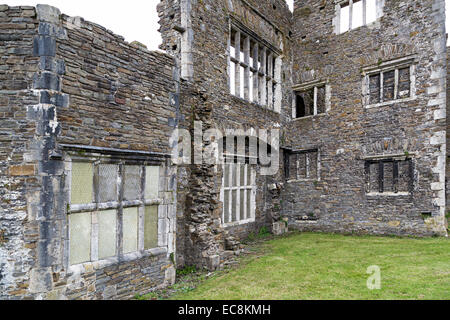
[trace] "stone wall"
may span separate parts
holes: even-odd
[[[148,51],[139,44],[128,44],[120,37],[95,24],[60,14],[58,9],[40,4],[36,9],[32,7],[0,7],[0,40],[2,44],[1,88],[2,128],[4,140],[1,158],[2,210],[0,217],[1,242],[0,299],[126,299],[172,283],[175,278],[174,266],[176,222],[176,168],[171,164],[169,139],[178,121],[179,104],[177,98],[176,68],[172,57],[162,53]],[[68,262],[68,211],[70,207],[70,184],[68,166],[73,152],[79,157],[106,157],[111,160],[119,159],[160,166],[158,225],[158,248],[141,251],[132,256],[120,253],[118,259],[72,266]]]
[[[0,216],[0,299],[125,299],[174,282],[176,266],[192,265],[213,270],[223,267],[231,256],[239,253],[241,240],[265,227],[277,234],[285,229],[285,221],[294,229],[330,232],[410,235],[446,235],[446,133],[446,83],[448,63],[445,41],[444,0],[384,1],[383,16],[374,23],[342,34],[336,34],[335,2],[319,0],[297,0],[293,16],[284,0],[163,0],[158,5],[164,53],[149,51],[139,43],[129,44],[103,27],[76,17],[68,17],[50,6],[24,7],[0,6],[0,190],[2,197]],[[158,214],[158,248],[130,255],[119,254],[118,259],[70,266],[68,262],[68,214],[71,210],[70,189],[71,161],[74,157],[90,159],[108,158],[112,161],[127,160],[160,167]],[[271,176],[261,175],[262,166],[256,165],[255,222],[225,228],[221,220],[223,205],[221,198],[223,166],[205,163],[174,165],[170,159],[172,149],[179,151],[172,135],[176,128],[188,130],[193,138],[198,130],[218,129],[226,135],[226,129],[259,130],[279,129],[281,146],[279,171]],[[229,40],[231,24],[237,25],[256,39],[280,54],[279,109],[260,106],[230,94]],[[403,58],[411,58],[414,64],[411,90],[416,93],[409,99],[367,108],[363,94],[365,69],[380,67]],[[412,158],[412,187],[409,193],[367,194],[365,173],[367,160],[393,157]],[[314,81],[327,84],[326,113],[312,117],[293,119],[295,103],[293,91]],[[318,149],[317,178],[289,180],[285,175],[290,153]],[[193,158],[198,157],[212,142],[193,150]]]
[[[183,0],[176,4],[169,0],[165,0],[158,5],[163,43],[162,48],[168,50],[176,57],[180,67],[180,78],[188,84],[190,89],[182,94],[181,105],[185,108],[188,121],[179,125],[193,129],[192,120],[200,120],[204,123],[203,130],[216,127],[224,134],[226,129],[266,129],[279,128],[288,120],[291,110],[291,77],[290,58],[291,14],[285,1],[209,1]],[[199,266],[209,267],[216,264],[219,255],[221,265],[225,262],[224,255],[225,243],[234,243],[233,238],[244,239],[252,232],[258,232],[263,225],[271,229],[274,207],[279,209],[280,199],[272,199],[272,194],[267,188],[268,183],[276,182],[278,177],[261,177],[258,173],[256,211],[256,222],[223,229],[221,223],[222,203],[219,198],[223,172],[221,166],[192,166],[182,168],[184,182],[189,181],[190,189],[180,181],[178,213],[178,265],[195,264]],[[283,67],[282,74],[282,112],[275,112],[231,95],[229,87],[228,47],[230,24],[230,16],[282,52]],[[208,206],[202,202],[208,198]],[[184,227],[185,233],[180,232]],[[191,109],[192,115],[188,116]]]
[[[37,162],[30,158],[26,153],[29,148],[38,126],[36,122],[29,120],[27,114],[27,105],[34,105],[39,103],[39,97],[32,91],[32,82],[34,73],[38,70],[39,59],[33,56],[33,42],[39,25],[35,17],[35,11],[33,7],[9,7],[1,4],[0,9],[0,134],[1,139],[0,156],[0,190],[1,194],[0,223],[0,299],[4,299],[8,296],[27,296],[29,286],[30,270],[35,264],[37,233],[38,223],[29,221],[26,191],[39,188],[40,181],[36,178]]]
[[[318,148],[320,153],[320,181],[295,181],[287,183],[283,195],[283,214],[289,217],[290,225],[301,230],[311,230],[335,232],[351,232],[379,234],[416,235],[447,234],[444,222],[445,206],[445,163],[446,143],[445,84],[446,70],[444,1],[438,0],[420,1],[385,1],[383,16],[374,23],[342,34],[334,34],[335,5],[330,1],[309,0],[295,2],[293,37],[293,83],[297,85],[316,80],[327,82],[331,88],[331,110],[323,115],[291,121],[286,129],[287,142],[286,147],[296,150]],[[369,109],[365,107],[362,95],[363,69],[407,56],[415,56],[417,63],[415,71],[416,99]],[[395,154],[413,156],[414,170],[414,191],[408,195],[367,195],[365,191],[365,159],[374,156],[387,156]]]
[[[447,122],[447,150],[446,173],[446,193],[447,217],[450,212],[449,204],[450,206],[450,163],[449,159],[450,153],[449,149],[450,147],[450,122],[448,119]],[[450,50],[448,46],[447,49],[447,85],[446,89],[447,97],[450,97],[449,89],[450,77]],[[446,108],[447,114],[450,114],[450,102],[448,98],[447,101]],[[447,218],[448,222],[446,223],[448,223],[450,218],[448,217]]]

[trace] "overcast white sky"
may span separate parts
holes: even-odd
[[[125,1],[121,0],[42,0],[38,1],[32,0],[0,0],[0,3],[5,3],[11,6],[22,5],[35,5],[39,3],[45,3],[59,8],[64,13],[70,16],[80,16],[87,20],[101,25],[111,30],[115,33],[124,36],[126,40],[130,42],[136,40],[145,44],[152,50],[157,50],[161,40],[158,30],[159,28],[156,6],[161,0],[129,0]],[[450,31],[450,0],[445,0],[447,11],[447,30]],[[294,0],[287,0],[292,9]],[[447,43],[450,45],[450,38]]]

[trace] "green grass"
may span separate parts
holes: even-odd
[[[296,234],[269,241],[259,246],[258,254],[243,259],[241,266],[228,272],[221,272],[201,283],[196,289],[175,294],[171,299],[188,300],[236,300],[259,299],[278,300],[381,299],[450,299],[450,240],[442,238],[433,238],[425,239],[364,236],[360,237],[323,234]],[[367,268],[375,264],[381,268],[381,290],[369,290],[366,285],[369,274],[366,274]]]

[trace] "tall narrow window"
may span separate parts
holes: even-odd
[[[256,172],[253,166],[249,164],[236,162],[238,163],[228,163],[224,165],[223,176],[222,194],[223,204],[223,210],[222,221],[225,226],[229,225],[253,222],[255,217]]]
[[[377,17],[377,0],[366,0],[367,5],[366,12],[366,23],[368,24],[376,21]]]
[[[352,21],[352,29],[354,29],[360,27],[364,25],[364,18],[363,5],[364,1],[363,0],[359,0],[359,1],[354,0],[353,2]]]
[[[342,33],[346,32],[350,30],[350,25],[349,21],[350,17],[350,7],[349,3],[345,3],[347,4],[342,4],[340,10],[340,32]]]

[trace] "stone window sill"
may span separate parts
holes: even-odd
[[[84,212],[97,211],[112,210],[116,210],[120,208],[120,203],[117,201],[111,201],[113,202],[99,203],[84,204],[78,205],[80,204],[69,205],[68,215],[69,214]],[[122,204],[124,208],[132,207],[136,207],[144,205],[147,206],[160,205],[164,203],[163,199],[154,199],[152,200],[147,200],[143,201],[139,200],[131,201],[123,200]]]
[[[238,221],[230,223],[225,223],[221,225],[225,228],[229,228],[233,227],[247,224],[252,223],[256,221],[255,218],[250,218],[252,219],[241,220],[243,221]]]
[[[370,109],[379,107],[390,106],[398,103],[402,103],[409,102],[417,100],[417,97],[409,97],[411,98],[399,99],[395,100],[381,103],[368,105],[365,106],[365,109]]]
[[[307,182],[319,182],[319,180],[317,179],[291,179],[293,180],[288,180],[287,183],[292,183]]]
[[[323,113],[315,115],[314,115],[303,117],[292,119],[292,122],[296,122],[298,121],[311,119],[315,119],[323,117],[328,116],[328,113]]]
[[[318,224],[318,221],[316,220],[296,220],[296,223],[299,224]]]
[[[147,257],[155,257],[160,256],[167,255],[168,251],[166,247],[161,247],[157,248],[149,249],[143,252],[139,252],[124,254],[120,262],[118,256],[93,262],[88,262],[80,264],[69,266],[68,271],[68,276],[75,275],[80,275],[91,272],[95,270],[99,270],[115,265],[126,262],[129,262],[141,259]]]
[[[400,197],[411,196],[411,193],[407,192],[400,192],[396,193],[392,192],[386,192],[384,193],[367,193],[366,196],[369,197]]]

